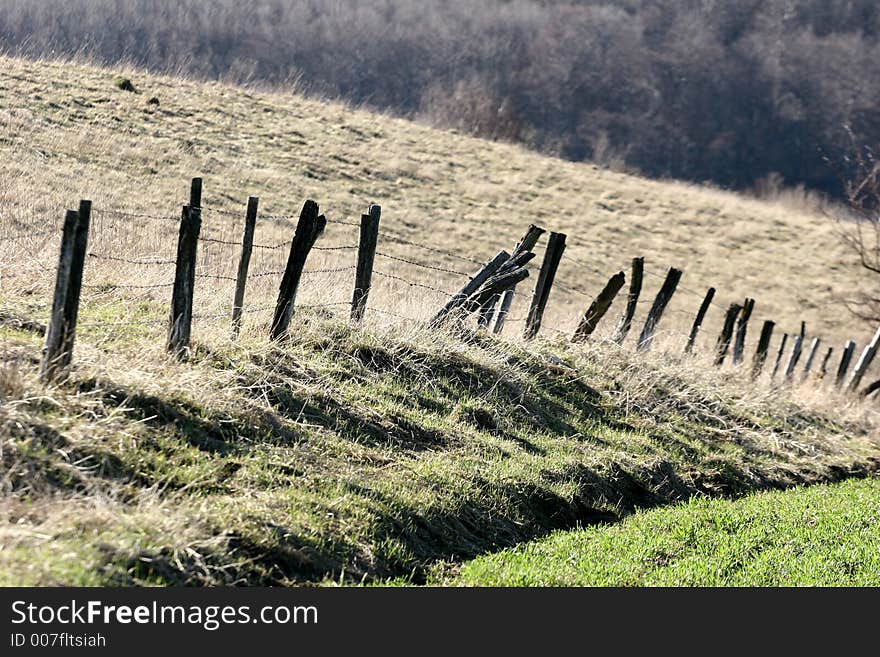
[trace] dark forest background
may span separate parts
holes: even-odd
[[[853,135],[857,144],[880,144],[880,9],[876,0],[585,0],[578,2],[527,0],[252,0],[0,0],[0,48],[37,57],[84,53],[108,65],[125,60],[152,70],[242,82],[264,82],[338,97],[486,137],[516,141],[567,158],[636,169],[650,176],[706,181],[733,188],[751,188],[773,179],[840,194],[839,171],[827,161],[842,162]]]

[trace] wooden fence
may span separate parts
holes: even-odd
[[[176,253],[174,259],[135,259],[89,250],[90,223],[99,211],[87,200],[65,214],[40,372],[44,382],[57,382],[67,378],[72,361],[85,265],[90,257],[127,265],[174,267],[174,282],[121,286],[132,288],[167,288],[171,290],[167,320],[147,320],[120,324],[165,324],[167,351],[180,360],[188,359],[191,349],[194,301],[197,277],[211,277],[235,283],[228,313],[200,317],[210,319],[229,318],[231,335],[238,336],[246,312],[273,311],[266,338],[277,342],[286,339],[298,304],[297,297],[304,274],[352,274],[350,301],[321,302],[320,307],[348,307],[348,320],[358,324],[371,312],[407,319],[393,312],[370,305],[371,292],[378,277],[446,295],[427,324],[436,327],[474,322],[478,329],[498,334],[511,325],[522,323],[522,336],[528,341],[538,337],[553,287],[583,295],[587,293],[568,287],[555,278],[565,254],[567,235],[553,231],[548,235],[525,317],[514,318],[509,315],[513,298],[531,275],[536,246],[547,231],[531,224],[509,252],[502,249],[485,263],[381,231],[381,207],[371,204],[359,223],[327,220],[314,200],[304,202],[291,240],[271,245],[256,243],[259,198],[248,198],[240,241],[203,234],[202,179],[192,179],[189,202],[182,207],[178,222]],[[672,297],[682,291],[700,299],[683,351],[691,354],[707,315],[714,307],[725,314],[722,328],[715,342],[713,361],[719,368],[728,360],[734,365],[742,365],[752,380],[763,374],[777,323],[764,320],[753,356],[748,360],[745,349],[750,320],[757,302],[752,297],[720,307],[715,300],[717,290],[711,287],[703,294],[680,286],[683,271],[670,267],[639,331],[636,347],[639,351],[650,350]],[[865,396],[880,391],[880,381],[861,387],[880,345],[880,327],[849,370],[857,347],[853,340],[844,345],[835,369],[834,349],[818,336],[808,337],[803,322],[798,333],[782,333],[770,377],[790,386],[802,382],[812,375],[828,379],[835,388]],[[570,339],[578,344],[589,340],[626,284],[628,275],[622,270],[611,275],[597,296],[591,297]],[[625,311],[614,327],[612,340],[622,344],[633,325],[645,275],[658,276],[645,269],[644,257],[632,258]],[[198,258],[199,244],[231,245],[238,249],[236,275],[200,273]],[[375,267],[378,260],[401,263],[461,279],[460,288],[450,291]],[[384,239],[433,256],[470,263],[470,272],[390,254],[380,248]],[[248,283],[271,276],[279,280],[275,304],[255,308],[247,305]],[[306,265],[314,251],[352,252],[350,265],[309,270]],[[357,243],[323,246],[318,243],[330,224],[357,227],[359,234]],[[283,269],[251,272],[254,249],[288,253]],[[15,242],[16,236],[0,237],[0,242]]]

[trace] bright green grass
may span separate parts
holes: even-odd
[[[528,544],[475,559],[462,567],[459,584],[514,586],[561,585],[596,586],[671,585],[724,586],[880,586],[880,479],[867,479],[780,492],[758,493],[736,501],[700,498],[681,505],[637,513],[619,524],[574,531],[562,531]]]

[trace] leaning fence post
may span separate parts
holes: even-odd
[[[743,307],[736,324],[736,331],[733,350],[732,361],[734,365],[738,364],[742,362],[746,336],[747,326],[755,304],[755,300],[750,298],[746,298]]]
[[[490,260],[454,295],[450,299],[432,320],[431,324],[435,326],[439,324],[443,319],[453,311],[463,306],[468,299],[492,276],[510,259],[510,254],[502,250]]]
[[[870,343],[864,349],[853,371],[851,379],[848,385],[847,389],[851,391],[856,389],[860,383],[864,375],[871,364],[876,354],[880,340],[880,328],[878,328]]]
[[[644,265],[644,257],[637,257],[632,259],[630,284],[627,299],[627,305],[614,339],[618,344],[622,343],[630,330],[637,306],[641,291],[643,279]]]
[[[83,199],[79,206],[79,211],[70,210],[66,213],[62,236],[50,322],[47,328],[40,370],[40,378],[45,383],[57,381],[66,373],[70,365],[72,358],[85,258],[87,249],[91,202]]]
[[[725,359],[729,349],[737,317],[742,309],[742,306],[737,303],[732,303],[728,308],[722,330],[716,342],[716,357],[714,362],[715,366],[721,366]]]
[[[523,237],[517,244],[512,252],[511,257],[515,256],[524,251],[532,251],[541,235],[546,231],[542,228],[531,223]],[[502,295],[497,316],[493,330],[493,334],[501,334],[515,294],[515,286],[505,291]],[[491,323],[491,318],[487,314],[486,323]]]
[[[804,335],[799,335],[795,336],[789,361],[786,369],[785,376],[785,381],[791,381],[793,376],[794,370],[801,355],[803,347]]]
[[[371,286],[371,281],[377,244],[381,210],[380,205],[369,205],[368,213],[361,216],[358,256],[354,289],[351,306],[351,319],[356,322],[360,321],[364,315]]]
[[[606,285],[589,307],[580,322],[572,338],[572,342],[583,342],[593,333],[599,322],[605,315],[619,291],[625,283],[625,274],[621,271],[610,278]]]
[[[199,207],[183,206],[179,231],[174,283],[173,287],[166,349],[175,356],[182,359],[187,357],[190,343],[195,274],[197,251],[201,222],[201,211]]]
[[[696,316],[691,329],[685,349],[685,353],[690,353],[693,349],[697,335],[707,312],[712,302],[716,291],[714,287],[709,287]]]
[[[307,257],[318,236],[326,226],[326,219],[318,214],[319,210],[317,203],[312,200],[307,200],[302,208],[290,249],[287,263],[280,287],[270,331],[271,340],[278,340],[286,335],[292,318],[297,291]]]
[[[649,349],[656,331],[656,328],[664,312],[666,307],[674,294],[682,274],[681,270],[674,268],[670,268],[662,286],[655,299],[649,312],[638,341],[637,349],[641,351]]]
[[[541,268],[539,273],[526,322],[524,333],[525,339],[533,339],[539,332],[543,316],[552,286],[565,246],[566,234],[551,231]]]
[[[774,322],[766,319],[763,324],[758,344],[753,361],[752,374],[752,379],[756,379],[761,374],[767,358],[769,346],[775,326]]]
[[[819,378],[824,380],[827,375],[827,367],[833,353],[834,349],[833,347],[829,347],[826,352],[821,364],[819,372]]]
[[[252,196],[248,199],[244,230],[242,240],[242,249],[238,268],[232,314],[233,335],[237,336],[240,331],[246,284],[253,244],[259,199]]]
[[[851,340],[846,343],[842,355],[836,374],[835,383],[835,387],[840,387],[844,381],[857,344]]]
[[[773,369],[771,373],[771,380],[775,378],[780,368],[782,359],[789,335],[784,333],[778,349]]]
[[[811,343],[811,344],[802,374],[803,379],[807,378],[812,367],[816,354],[821,343],[821,339],[815,336]]]

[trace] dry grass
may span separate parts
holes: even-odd
[[[282,583],[411,575],[417,580],[438,560],[461,558],[547,532],[698,494],[737,495],[755,488],[833,480],[878,469],[877,414],[871,405],[838,395],[816,379],[793,389],[748,384],[743,372],[709,367],[705,349],[692,358],[681,357],[684,332],[707,284],[718,286],[720,306],[749,294],[759,299],[754,322],[768,315],[792,332],[800,319],[828,340],[863,336],[833,304],[858,276],[821,217],[708,189],[642,180],[317,101],[129,72],[142,96],[116,89],[112,72],[77,65],[3,59],[0,75],[0,238],[15,237],[0,263],[0,423],[4,525],[0,534],[0,581],[7,583]],[[203,236],[235,243],[247,194],[261,196],[260,244],[251,266],[252,274],[281,270],[295,217],[304,198],[316,198],[331,222],[318,246],[350,246],[358,234],[353,222],[370,201],[382,204],[384,231],[481,261],[513,245],[530,221],[571,235],[559,277],[563,285],[552,294],[543,340],[525,346],[513,330],[503,341],[473,332],[430,332],[421,323],[444,301],[444,293],[378,277],[365,327],[350,327],[344,304],[350,299],[352,271],[314,274],[304,279],[290,342],[267,345],[266,327],[279,276],[255,277],[249,285],[249,311],[241,339],[231,340],[228,319],[237,247],[208,241],[200,246],[193,359],[185,365],[166,358],[162,344],[169,292],[171,280],[176,218],[193,174],[205,176]],[[684,291],[676,296],[652,353],[644,357],[606,341],[611,320],[588,346],[572,347],[564,338],[604,280],[638,254],[648,258],[647,304],[668,264],[685,267]],[[36,380],[40,333],[26,322],[46,321],[61,212],[84,196],[95,206],[89,257],[73,376],[61,387],[45,387]],[[429,271],[382,255],[376,268],[430,287],[454,291],[475,265],[387,239],[379,247],[386,254],[462,272]],[[307,268],[332,269],[353,265],[353,250],[314,252]],[[715,309],[701,345],[712,343],[721,313]],[[511,315],[523,315],[524,293]]]

